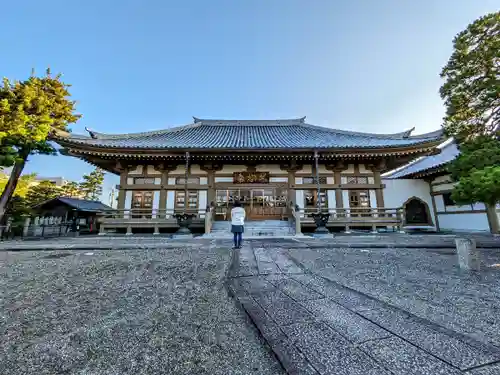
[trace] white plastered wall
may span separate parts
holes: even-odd
[[[435,227],[435,218],[430,191],[430,187],[428,183],[422,180],[410,179],[383,179],[382,182],[386,186],[383,190],[384,202],[386,208],[397,208],[402,207],[410,198],[415,197],[420,199],[428,205],[430,217]]]
[[[489,225],[486,213],[455,213],[453,214],[438,214],[438,218],[441,230],[464,231],[485,231],[489,232]]]
[[[336,199],[335,190],[329,190],[327,191],[328,207],[330,209],[335,209],[336,207]]]
[[[471,211],[484,211],[486,208],[483,203],[478,203],[471,205],[453,205],[445,206],[443,196],[441,193],[434,196],[439,224],[441,230],[460,231],[490,231],[486,212],[468,212]],[[436,177],[431,183],[434,192],[450,192],[456,183],[451,182],[451,179],[449,175]]]

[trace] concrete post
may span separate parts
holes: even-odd
[[[377,232],[378,234],[377,227],[376,223],[373,223],[372,226],[372,233],[376,234]]]
[[[298,211],[294,209],[295,221],[295,235],[297,236],[301,236],[303,235],[301,231],[301,226],[300,211]]]
[[[154,230],[153,235],[158,235],[160,234],[159,229],[159,228],[158,224],[155,224],[154,226]]]
[[[476,243],[474,239],[460,238],[456,238],[455,241],[457,251],[458,261],[460,268],[465,270],[474,271],[479,271],[481,259],[480,258],[480,254],[476,247]]]
[[[209,208],[208,206],[205,215],[205,233],[208,234],[211,232],[211,226],[212,214],[210,206]]]
[[[99,228],[99,232],[98,235],[106,235],[105,227],[102,223]]]
[[[345,224],[345,232],[343,233],[349,234],[351,233],[349,224]]]
[[[126,235],[132,235],[133,233],[132,234],[132,229],[130,225],[128,226],[127,227]]]
[[[26,217],[28,218],[25,218],[23,229],[23,237],[26,237],[28,234],[30,223],[31,220],[30,217]]]

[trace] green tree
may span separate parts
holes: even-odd
[[[23,220],[23,218],[31,213],[31,209],[27,205],[26,198],[16,195],[12,197],[12,198],[6,208],[6,215],[11,218],[13,223],[21,223]]]
[[[67,183],[61,187],[61,196],[68,197],[73,197],[73,198],[77,197],[81,197],[83,194],[79,184],[76,182],[72,181]]]
[[[20,177],[13,196],[16,196],[24,198],[29,190],[30,186],[35,182],[36,176],[37,173],[27,174]],[[3,191],[9,180],[9,176],[4,174],[0,174],[0,192],[4,192]]]
[[[104,181],[104,172],[101,168],[97,168],[89,174],[83,176],[83,182],[79,185],[85,199],[94,200],[98,200],[102,192],[102,185]]]
[[[13,195],[24,167],[30,155],[39,154],[45,154],[56,155],[56,150],[49,140],[50,135],[57,131],[66,131],[69,124],[77,121],[81,115],[75,114],[75,102],[70,100],[69,85],[62,82],[60,75],[52,77],[47,69],[47,74],[42,77],[31,76],[28,80],[12,82],[5,78],[0,89],[0,165],[13,167],[10,177],[0,197],[0,218],[2,218],[8,203]]]
[[[31,187],[27,194],[25,199],[27,207],[31,208],[51,199],[58,197],[61,193],[61,189],[53,183],[49,181],[43,181],[38,184]]]
[[[500,12],[495,12],[480,18],[472,23],[455,37],[453,43],[453,52],[446,66],[442,69],[441,77],[446,80],[440,90],[441,97],[445,100],[446,114],[444,120],[444,126],[448,135],[455,137],[459,143],[478,135],[489,135],[499,131],[500,115]]]
[[[440,90],[441,97],[445,100],[446,112],[443,126],[446,134],[455,138],[461,152],[460,156],[452,162],[449,168],[453,178],[457,183],[452,194],[453,199],[462,204],[483,202],[487,205],[488,218],[493,232],[500,231],[495,206],[500,200],[499,176],[500,170],[500,11],[480,18],[472,23],[455,37],[453,44],[453,52],[448,62],[441,72],[441,76],[445,81]]]

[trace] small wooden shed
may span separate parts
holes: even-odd
[[[58,218],[58,222],[75,222],[79,225],[81,230],[87,230],[90,232],[94,232],[98,231],[97,222],[96,218],[100,214],[104,212],[113,210],[110,206],[106,205],[99,201],[88,200],[75,198],[63,197],[57,197],[33,207],[33,210],[40,216],[45,217]]]

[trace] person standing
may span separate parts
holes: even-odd
[[[233,234],[234,247],[233,248],[237,249],[241,248],[242,240],[242,234],[244,231],[244,222],[246,214],[245,210],[241,205],[240,201],[235,201],[231,213],[231,231]]]

